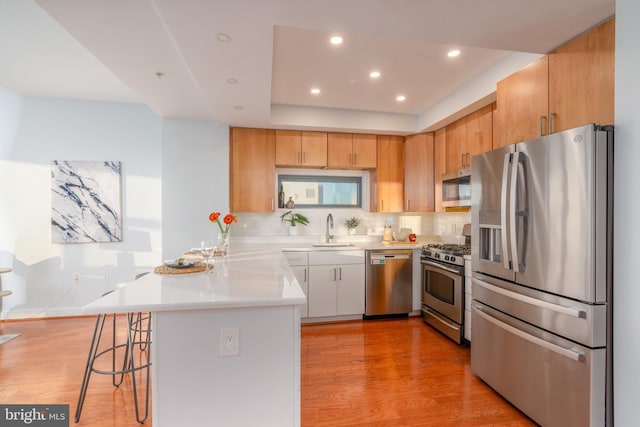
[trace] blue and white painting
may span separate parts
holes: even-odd
[[[51,222],[53,243],[113,242],[122,240],[121,189],[121,163],[116,161],[52,161],[51,168],[52,202],[52,215]]]

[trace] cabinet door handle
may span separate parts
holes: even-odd
[[[337,281],[337,270],[335,267],[333,270],[333,280],[334,282]]]
[[[464,154],[461,154],[461,168],[464,168]]]
[[[554,133],[553,132],[553,120],[556,115],[556,114],[551,112],[549,113],[548,128],[548,134]]]
[[[297,163],[300,164],[302,163],[301,152],[298,151],[297,154]]]
[[[356,166],[357,164],[357,154],[355,153],[353,153],[353,165]]]
[[[350,153],[349,156],[349,165],[353,165],[353,153]]]
[[[276,199],[272,198],[271,201],[271,211],[275,211],[275,202],[274,200]]]
[[[304,272],[304,280],[303,280],[306,284],[307,280],[307,270],[305,267]]]
[[[410,201],[411,200],[407,199],[406,206],[406,210],[408,211],[412,210],[410,208]]]
[[[382,199],[380,202],[380,211],[383,211],[384,209],[384,202]]]
[[[546,117],[544,116],[540,116],[539,121],[539,136],[544,136],[543,123]]]
[[[302,152],[302,163],[305,164],[306,164],[306,152]]]
[[[341,268],[337,269],[339,270],[339,279],[341,282],[342,278],[342,270]]]

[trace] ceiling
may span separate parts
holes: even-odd
[[[0,86],[22,95],[124,102],[143,102],[163,118],[209,119],[234,126],[350,128],[344,117],[366,117],[374,121],[402,120],[395,132],[404,133],[421,130],[452,111],[429,115],[444,101],[483,73],[519,53],[543,54],[615,13],[615,0],[327,0],[226,0],[0,0]],[[338,33],[345,39],[341,46],[330,45],[329,38]],[[452,47],[463,51],[453,60],[445,55]],[[373,80],[367,75],[374,69],[381,72],[381,77]],[[481,92],[470,95],[472,103],[488,94]],[[319,95],[310,94],[311,86],[322,89]],[[406,96],[404,103],[394,100],[399,93]],[[221,34],[229,36],[230,40],[220,41]]]

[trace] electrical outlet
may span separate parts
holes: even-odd
[[[220,356],[232,356],[239,355],[239,328],[221,328],[220,339]]]

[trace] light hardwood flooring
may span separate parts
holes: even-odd
[[[469,364],[469,349],[458,346],[427,326],[418,318],[312,325],[302,326],[301,427],[402,426],[530,426],[535,425],[472,374]],[[95,321],[92,317],[0,322],[0,334],[21,333],[19,337],[0,346],[0,402],[4,404],[68,404],[73,418],[89,344]],[[79,426],[136,426],[130,380],[119,388],[114,388],[109,377],[95,374],[91,380]],[[152,426],[151,416],[145,425]]]

